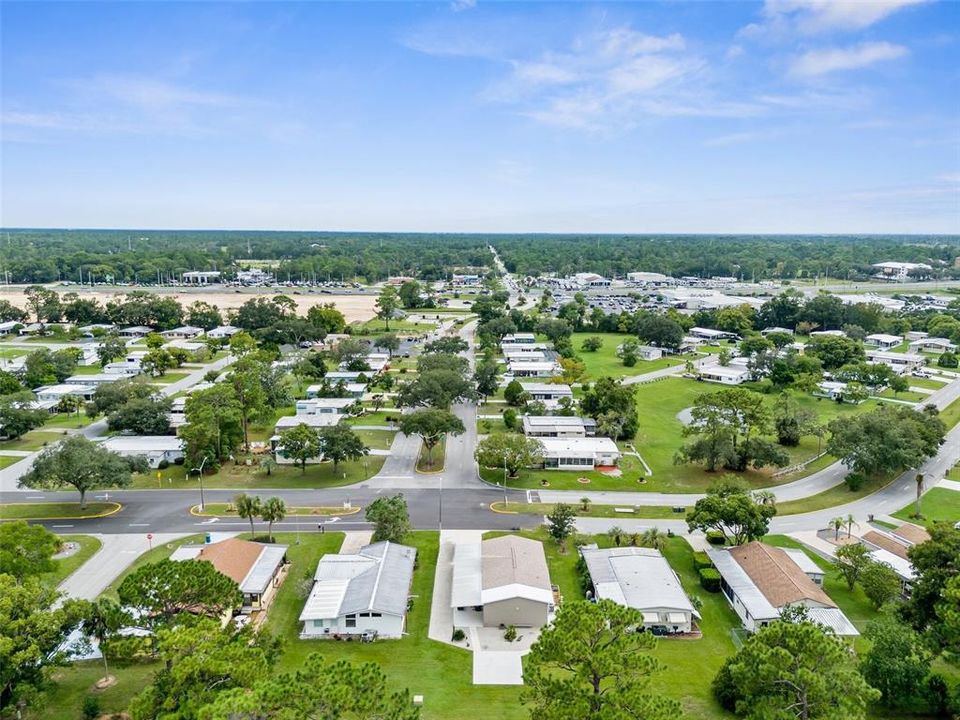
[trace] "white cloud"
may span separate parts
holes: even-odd
[[[476,0],[453,0],[450,4],[451,9],[455,12],[459,12],[471,9],[476,6]]]
[[[796,28],[800,32],[812,34],[835,31],[852,31],[864,29],[903,9],[923,3],[927,0],[766,0],[763,10],[766,24],[775,28],[789,26]]]
[[[221,93],[199,90],[187,86],[175,84],[149,77],[118,75],[102,75],[89,78],[69,81],[65,83],[79,95],[91,99],[103,98],[117,101],[125,105],[153,111],[187,106],[208,107],[232,107],[248,103],[245,99]]]
[[[798,77],[815,77],[835,72],[865,68],[880,62],[890,61],[906,56],[909,51],[905,47],[886,42],[866,42],[845,48],[829,48],[808,51],[794,60],[790,68],[791,74]]]
[[[658,36],[645,34],[625,26],[578,36],[565,49],[548,51],[532,57],[507,57],[508,73],[490,85],[480,96],[485,101],[515,106],[517,112],[538,122],[559,127],[598,130],[620,129],[634,125],[643,116],[742,116],[756,113],[760,106],[716,100],[708,88],[709,65],[703,58],[688,51],[685,38],[678,34]]]

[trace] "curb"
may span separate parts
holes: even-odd
[[[493,506],[498,503],[494,502],[489,504],[488,509],[492,512],[499,514],[505,514],[514,515],[523,514],[518,511],[498,510]]]
[[[123,508],[122,504],[111,501],[107,503],[115,507],[107,511],[90,515],[72,516],[55,516],[33,517],[3,518],[2,521],[26,520],[40,521],[45,520],[77,520],[98,519],[107,517],[117,513]],[[21,506],[41,506],[45,503],[9,503],[4,505],[8,507]]]
[[[283,519],[296,518],[306,518],[313,517],[317,518],[330,517],[337,515],[352,515],[358,513],[363,507],[357,506],[346,509],[318,506],[320,509],[329,510],[336,510],[337,512],[326,515],[305,515],[289,514]],[[206,518],[228,518],[232,519],[236,518],[241,519],[236,513],[219,515],[221,514],[203,513],[199,512],[199,505],[192,505],[189,510],[189,514],[195,517]],[[298,508],[302,506],[294,506]]]

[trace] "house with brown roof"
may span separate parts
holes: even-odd
[[[196,560],[210,562],[222,574],[235,581],[243,594],[242,613],[265,609],[269,604],[281,578],[281,570],[286,561],[286,545],[256,543],[236,538],[229,538],[217,542],[200,545],[183,545],[170,556],[173,561]]]
[[[915,576],[913,568],[908,556],[909,549],[914,545],[923,543],[930,539],[929,533],[923,528],[910,523],[904,523],[888,532],[880,529],[871,529],[861,535],[861,541],[870,551],[870,556],[874,561],[886,564],[892,568],[901,580],[901,590],[904,597],[909,596]]]
[[[539,628],[547,624],[554,609],[554,596],[542,542],[514,535],[508,535],[475,543],[457,543],[454,554],[451,602],[456,616],[464,619],[472,613],[486,627],[514,626]]]
[[[912,545],[921,544],[931,539],[930,534],[924,528],[911,523],[904,523],[891,531],[892,534]]]
[[[825,592],[803,568],[807,563],[798,562],[794,555],[803,551],[775,547],[759,542],[752,542],[738,547],[708,550],[708,555],[721,576],[721,590],[742,621],[745,629],[752,632],[780,618],[781,613],[789,607],[803,606],[811,620],[829,628],[838,635],[858,635],[856,628]]]

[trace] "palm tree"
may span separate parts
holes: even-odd
[[[590,507],[591,501],[589,497],[584,496],[580,500],[582,512],[588,512]]]
[[[118,604],[107,598],[101,598],[96,602],[91,604],[89,614],[82,624],[87,635],[97,640],[104,664],[105,678],[109,678],[109,671],[107,659],[106,640],[122,626],[126,616]]]
[[[666,542],[666,535],[658,528],[652,527],[643,532],[642,537],[642,546],[652,548],[661,551],[664,549]]]
[[[848,515],[844,521],[844,523],[847,529],[847,538],[850,539],[852,532],[852,526],[860,527],[852,514],[848,514]]]
[[[839,535],[840,530],[844,527],[845,523],[844,518],[838,516],[830,520],[828,526],[832,527],[835,531],[835,541],[838,541]]]
[[[621,544],[623,535],[626,534],[624,530],[618,526],[613,526],[608,530],[607,534],[614,542],[618,548]]]
[[[753,496],[756,502],[761,505],[774,507],[776,503],[776,495],[771,491],[765,490],[754,491]]]
[[[272,530],[273,523],[282,521],[286,515],[286,508],[285,503],[280,497],[270,497],[262,505],[260,511],[261,519],[268,523],[268,538],[269,542],[273,543]]]
[[[915,478],[916,484],[916,497],[915,518],[921,518],[921,499],[923,491],[923,487],[925,479],[923,473],[918,473]]]
[[[261,504],[259,497],[241,494],[235,497],[234,502],[238,516],[249,520],[251,531],[251,540],[254,536],[254,518],[260,514]]]
[[[273,470],[277,468],[278,464],[274,458],[270,455],[266,455],[262,457],[259,463],[260,467],[266,472],[267,476],[271,475]]]

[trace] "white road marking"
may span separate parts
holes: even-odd
[[[44,495],[41,495],[37,496],[27,496],[26,499],[29,500],[44,499]]]
[[[75,526],[71,524],[61,524],[59,525],[53,525],[50,527],[57,528],[71,528]]]
[[[131,523],[127,526],[132,527],[148,527],[150,523]]]

